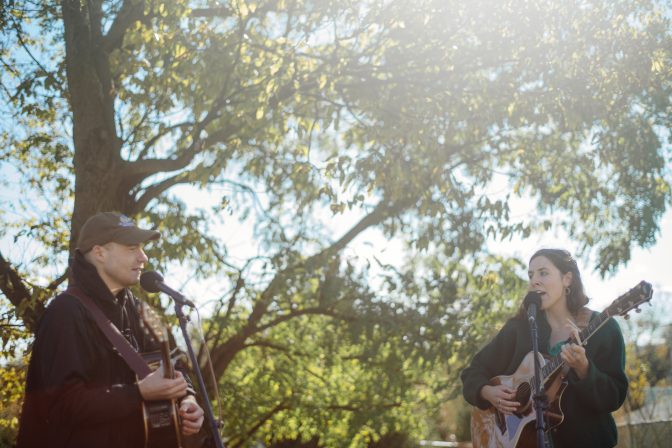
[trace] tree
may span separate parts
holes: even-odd
[[[18,429],[18,417],[20,410],[20,405],[23,392],[23,385],[25,381],[25,370],[15,366],[0,366],[0,379],[2,379],[3,388],[0,394],[1,398],[0,403],[0,447],[6,447],[13,446],[15,436]]]
[[[0,287],[6,299],[7,323],[33,329],[46,300],[66,278],[65,262],[85,218],[100,210],[118,210],[159,228],[165,237],[150,254],[162,269],[174,261],[231,284],[208,321],[215,373],[223,384],[238,384],[246,364],[260,382],[264,377],[258,356],[272,356],[275,366],[287,362],[287,347],[304,325],[318,332],[314,341],[300,341],[320,353],[335,335],[350,335],[323,377],[330,379],[340,370],[367,378],[339,403],[339,412],[357,412],[358,392],[385,387],[374,373],[388,371],[394,363],[402,386],[385,390],[385,404],[343,429],[348,437],[389,430],[389,406],[409,399],[406,393],[423,369],[406,366],[407,358],[448,365],[453,379],[463,358],[487,333],[472,324],[502,320],[485,304],[495,300],[495,310],[511,310],[522,288],[515,261],[485,257],[486,240],[525,236],[540,227],[563,226],[586,250],[598,253],[600,273],[607,273],[629,259],[630,248],[654,244],[660,217],[670,202],[669,155],[662,140],[670,123],[670,24],[662,4],[630,0],[516,1],[313,1],[147,2],[139,0],[38,2],[23,0],[10,2],[2,12],[2,90],[5,100],[0,161],[17,169],[24,199],[11,199],[6,237],[38,243],[42,249],[35,261],[0,253]],[[272,419],[289,419],[310,408],[304,400],[286,402],[271,389],[266,403],[252,400],[243,423],[230,422],[241,445],[253,437],[273,438]],[[373,227],[406,243],[408,261],[380,260],[378,280],[347,251],[353,240]],[[258,255],[240,261],[213,228],[227,214],[250,226]],[[511,216],[510,200],[529,195],[539,206],[538,219]],[[184,185],[209,192],[214,204],[198,209],[174,192]],[[328,212],[356,216],[353,227],[333,230]],[[498,182],[511,193],[491,195]],[[322,398],[317,406],[329,413],[330,399]],[[318,334],[328,323],[335,326],[332,335]],[[280,377],[288,367],[267,367]],[[45,280],[45,266],[56,266]],[[305,363],[305,376],[315,367]]]
[[[628,321],[625,334],[628,338],[626,372],[630,381],[628,397],[624,405],[617,415],[617,419],[622,422],[620,432],[628,446],[665,446],[670,437],[669,412],[669,402],[670,396],[669,379],[672,375],[669,359],[670,354],[669,343],[669,292],[657,290],[654,294],[651,308],[645,309],[643,313]]]

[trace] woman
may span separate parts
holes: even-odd
[[[586,346],[567,342],[571,337],[578,341],[579,329],[598,313],[590,311],[585,306],[588,302],[576,262],[567,251],[556,249],[541,249],[532,256],[529,263],[529,290],[541,293],[541,306],[537,316],[539,350],[544,354],[554,356],[558,354],[570,369],[567,377],[568,385],[562,396],[561,407],[565,418],[556,431],[551,432],[555,447],[615,447],[617,440],[617,431],[611,413],[621,406],[626,396],[628,381],[624,371],[625,359],[624,342],[618,323],[612,318],[589,339]],[[511,414],[521,404],[515,401],[515,391],[504,385],[493,386],[488,384],[491,377],[513,374],[532,347],[529,327],[525,312],[522,308],[517,316],[509,320],[491,342],[475,355],[470,366],[462,372],[463,394],[469,403],[483,410],[494,407],[504,414]]]

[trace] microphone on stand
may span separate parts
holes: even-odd
[[[181,305],[186,305],[195,309],[195,304],[184,296],[184,295],[168,286],[162,281],[164,280],[162,275],[154,271],[148,271],[142,273],[140,277],[140,285],[145,291],[153,293],[159,292],[163,292],[168,295]]]
[[[524,299],[523,306],[526,308],[530,330],[532,345],[534,365],[534,375],[532,383],[534,409],[536,418],[536,431],[537,447],[543,447],[552,446],[552,442],[545,432],[547,427],[546,421],[544,417],[544,411],[549,408],[547,398],[544,391],[544,383],[540,381],[542,372],[538,344],[538,332],[536,320],[536,314],[541,305],[541,294],[536,291],[529,291]]]
[[[528,320],[533,322],[536,318],[537,309],[541,307],[541,294],[536,291],[531,291],[527,293],[524,299],[523,305],[527,312]]]
[[[532,399],[534,403],[534,411],[537,421],[536,429],[537,437],[537,447],[542,447],[553,446],[549,436],[546,433],[547,423],[544,417],[544,412],[548,407],[548,398],[544,390],[544,385],[541,379],[541,364],[539,352],[539,345],[536,316],[537,318],[537,309],[541,308],[541,293],[537,291],[529,291],[523,301],[523,305],[527,311],[527,319],[530,326],[530,337],[532,340],[532,350],[534,362],[534,374],[532,384],[532,388],[533,392]]]

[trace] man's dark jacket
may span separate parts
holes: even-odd
[[[107,339],[80,300],[66,293],[57,296],[49,305],[39,324],[27,375],[26,396],[21,418],[17,448],[39,447],[72,448],[142,447],[144,439],[141,398],[134,373]],[[95,267],[88,263],[81,254],[77,253],[71,261],[71,282],[92,298],[104,313],[139,351],[148,351],[156,348],[143,336],[134,298],[129,290],[124,289],[115,298],[97,273]]]

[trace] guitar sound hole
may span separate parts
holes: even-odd
[[[519,385],[516,391],[516,399],[520,404],[522,409],[528,403],[531,397],[531,388],[530,383],[526,382]]]

